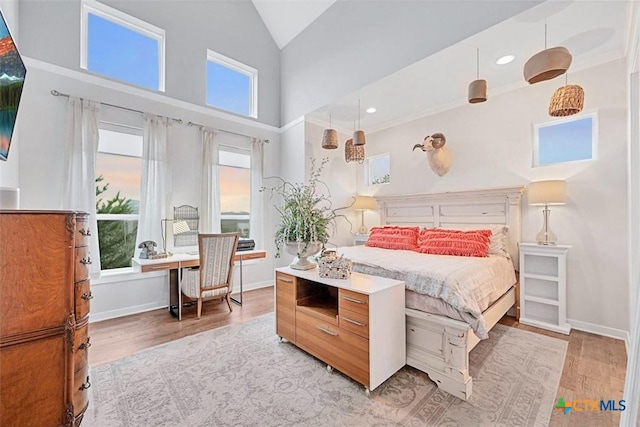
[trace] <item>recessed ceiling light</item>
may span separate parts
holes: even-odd
[[[515,55],[511,55],[510,53],[510,55],[506,55],[496,60],[496,64],[499,65],[503,65],[507,64],[511,62],[515,59]]]
[[[377,108],[371,107],[367,109],[366,112],[369,113],[374,113],[378,110],[375,109]]]

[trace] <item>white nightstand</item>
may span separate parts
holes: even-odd
[[[567,253],[571,246],[563,245],[546,246],[533,243],[520,243],[520,323],[542,328],[569,335],[572,326],[566,322],[566,259]]]
[[[354,246],[360,245],[364,245],[367,241],[369,237],[369,234],[357,234],[357,233],[353,235],[353,242]]]

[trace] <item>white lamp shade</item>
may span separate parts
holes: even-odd
[[[377,204],[374,198],[370,196],[356,196],[356,199],[352,207],[356,210],[373,210],[377,209]]]
[[[547,181],[531,182],[528,187],[528,201],[530,205],[562,205],[566,203],[566,182],[561,180],[551,180]]]

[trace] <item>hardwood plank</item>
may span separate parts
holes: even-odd
[[[170,315],[166,309],[153,311],[90,324],[90,331],[92,346],[89,356],[91,367],[122,358],[148,348],[200,332],[242,322],[274,311],[274,291],[271,287],[244,292],[243,306],[234,306],[234,311],[230,313],[226,305],[218,301],[204,302],[202,319],[195,318],[195,306],[184,308],[182,323]],[[622,399],[627,357],[623,341],[573,330],[568,336],[521,324],[514,318],[505,315],[499,322],[504,325],[561,339],[568,342],[567,356],[555,401],[562,396],[567,402],[576,399],[609,399],[617,401]],[[617,426],[620,418],[619,412],[582,412],[572,411],[565,416],[562,411],[552,410],[550,427]]]

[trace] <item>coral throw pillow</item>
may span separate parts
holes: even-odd
[[[418,243],[419,227],[387,226],[382,227],[373,227],[370,231],[370,235],[365,245],[365,246],[399,250],[407,250],[418,251]]]
[[[489,249],[489,240],[492,234],[491,230],[469,230],[465,231],[459,230],[447,230],[435,228],[429,228],[421,231],[419,235],[418,246],[419,244],[418,252],[430,254],[462,256],[479,257],[486,257]]]

